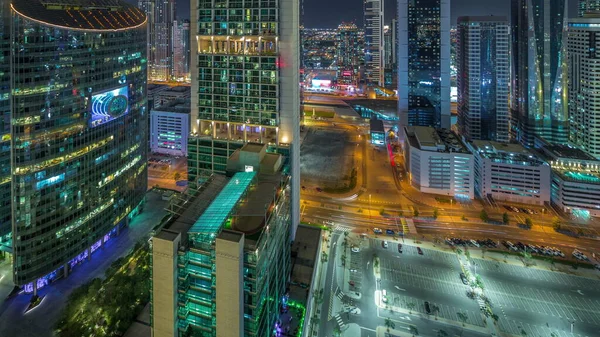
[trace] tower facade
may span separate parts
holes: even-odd
[[[233,152],[249,142],[268,144],[268,151],[282,153],[289,167],[293,224],[293,234],[299,221],[299,194],[300,190],[299,141],[300,107],[299,76],[299,0],[265,0],[260,2],[252,0],[191,0],[192,14],[190,31],[193,35],[191,49],[192,96],[191,135],[188,144],[188,178],[192,186],[197,183],[203,171],[226,173],[227,159]],[[229,10],[223,9],[228,4]]]
[[[337,33],[337,50],[336,54],[337,76],[338,84],[342,86],[357,85],[357,82],[359,70],[359,54],[358,27],[353,23],[343,23],[338,26]]]
[[[599,12],[600,10],[600,0],[579,0],[578,15],[580,17],[584,17],[585,13],[595,12]]]
[[[567,2],[563,0],[512,0],[511,15],[512,33],[512,100],[511,115],[513,136],[526,147],[533,147],[537,137],[552,143],[566,143],[569,134],[568,127],[567,91],[566,46]]]
[[[173,28],[173,24],[175,20],[176,0],[138,0],[138,7],[145,12],[148,18],[148,58],[149,68],[148,79],[151,81],[167,81],[171,80],[173,68],[173,40],[172,36]]]
[[[365,33],[364,38],[365,76],[368,83],[381,86],[383,85],[384,67],[384,29],[383,25],[384,21],[383,11],[384,5],[384,0],[364,0],[364,29]]]
[[[178,81],[189,81],[190,75],[189,65],[190,55],[190,24],[189,20],[184,20],[182,21],[175,21],[173,25],[173,78]]]
[[[11,231],[11,179],[10,138],[11,134],[10,123],[10,31],[10,1],[3,1],[0,4],[0,251],[10,251]]]
[[[596,67],[600,60],[600,18],[591,18],[570,19],[568,26],[568,75],[569,81],[568,88],[570,131],[570,141],[600,160],[600,103],[600,94],[596,89],[600,84],[600,70]]]
[[[11,99],[11,120],[10,137],[12,169],[12,237],[15,284],[34,291],[87,257],[106,240],[106,235],[128,223],[128,218],[142,206],[147,188],[147,149],[146,72],[146,17],[140,9],[121,1],[113,1],[88,7],[86,1],[61,2],[40,0],[19,0],[12,2]]]
[[[401,125],[430,126],[445,128],[450,128],[450,0],[398,0],[398,96],[399,100],[398,111]]]
[[[502,17],[484,16],[486,17],[459,17],[457,35],[457,76],[458,98],[458,126],[461,134],[469,140],[491,140],[501,142],[509,142],[509,83],[510,78],[509,55],[509,26],[506,18]]]

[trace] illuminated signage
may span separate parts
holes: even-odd
[[[98,94],[92,96],[91,111],[91,117],[89,123],[90,127],[95,127],[111,121],[122,116],[127,114],[129,112],[128,97],[128,88],[125,86],[110,91]]]
[[[254,171],[254,167],[249,165],[245,165],[245,172],[252,172]]]

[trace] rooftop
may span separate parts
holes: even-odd
[[[238,172],[233,176],[225,187],[221,191],[190,229],[188,233],[197,233],[210,234],[217,233],[225,223],[230,216],[234,208],[248,189],[256,176],[256,172]]]
[[[502,143],[493,141],[481,140],[472,140],[470,143],[478,154],[482,157],[490,159],[494,162],[506,164],[519,165],[536,166],[545,165],[546,163],[535,154],[529,151],[519,144],[513,143]]]
[[[251,152],[260,153],[265,145],[258,143],[254,143],[248,142],[250,143],[246,143],[243,147],[244,151]]]
[[[157,107],[152,109],[152,111],[167,112],[181,113],[188,114],[191,112],[191,106],[189,101],[181,100],[171,100],[173,101],[168,101],[165,103]]]
[[[569,145],[562,145],[548,145],[543,148],[544,152],[548,155],[554,160],[565,159],[577,160],[590,161],[596,161],[596,158],[582,150],[578,148],[567,146]]]
[[[424,151],[441,152],[471,153],[466,146],[458,136],[453,132],[447,129],[436,129],[432,127],[416,126],[409,126],[404,127],[406,138],[412,147],[418,148]]]
[[[131,29],[145,24],[146,20],[145,14],[135,6],[128,3],[122,0],[17,0],[12,2],[11,6],[18,15],[26,19],[45,25],[74,30],[97,31],[110,31]]]

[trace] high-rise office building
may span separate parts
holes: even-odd
[[[173,42],[172,40],[173,48],[173,78],[178,81],[188,81],[190,77],[189,63],[190,57],[190,20],[184,20],[182,21],[175,21],[173,24]]]
[[[173,24],[175,20],[176,0],[138,0],[138,7],[144,11],[148,18],[148,79],[151,81],[167,81],[171,80],[173,68]]]
[[[450,129],[450,0],[398,0],[398,111],[401,125],[432,126]]]
[[[11,27],[12,36],[11,67],[12,85],[11,110],[12,212],[12,240],[15,284],[25,286],[25,290],[34,291],[87,257],[104,242],[113,230],[118,231],[143,204],[147,186],[147,160],[146,61],[146,15],[136,7],[119,0],[91,4],[87,1],[18,0],[12,2]]]
[[[384,77],[384,29],[383,25],[384,21],[384,16],[383,12],[384,6],[384,0],[364,0],[364,24],[365,38],[364,46],[365,68],[365,75],[367,82],[374,85],[383,86]]]
[[[467,140],[489,140],[501,142],[509,142],[509,86],[510,82],[509,51],[509,26],[505,17],[484,16],[484,17],[458,17],[457,47],[458,124],[459,131]]]
[[[568,86],[570,133],[570,141],[600,160],[600,103],[600,94],[597,89],[600,84],[600,70],[597,66],[600,62],[600,17],[592,18],[585,18],[571,19],[568,24],[567,52],[568,56],[568,75],[569,81]]]
[[[190,29],[193,34],[191,49],[192,96],[191,135],[188,144],[188,179],[193,187],[201,173],[206,170],[225,174],[227,158],[236,150],[248,142],[267,144],[269,151],[284,154],[291,177],[292,210],[294,227],[299,223],[299,192],[300,188],[299,155],[300,94],[299,89],[299,0],[274,0],[254,1],[228,0],[229,10],[222,9],[226,1],[202,0],[191,0],[193,10]]]
[[[359,54],[358,27],[353,23],[341,23],[337,29],[337,44],[336,55],[337,77],[338,85],[345,86],[356,86],[359,72]]]
[[[266,144],[247,143],[235,152],[228,161],[228,171],[231,178],[216,174],[205,177],[197,190],[187,192],[190,197],[180,201],[175,213],[152,240],[153,254],[152,285],[152,334],[157,337],[200,336],[206,337],[221,336],[249,337],[254,336],[267,337],[273,335],[281,309],[286,309],[286,289],[290,276],[290,249],[292,237],[292,224],[289,176],[282,172],[282,154],[268,153]]]
[[[588,13],[600,12],[600,0],[579,0],[579,2],[578,13],[579,17],[583,17]]]
[[[10,1],[2,1],[0,4],[0,254],[5,251],[10,251],[11,239],[11,186],[10,131],[10,36]]]
[[[568,139],[567,83],[566,54],[566,27],[568,16],[568,8],[566,0],[512,0],[511,14],[512,58],[512,88],[511,126],[514,137],[526,147],[534,147],[536,138],[540,138],[552,143],[565,143]]]

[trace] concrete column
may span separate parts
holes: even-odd
[[[63,268],[64,278],[67,278],[69,274],[69,264],[68,262],[64,264]]]
[[[247,127],[245,123],[243,126],[243,136],[244,142],[248,142],[247,135]]]
[[[88,256],[87,254],[87,259],[88,261],[91,260],[91,247],[88,247],[87,250]]]

